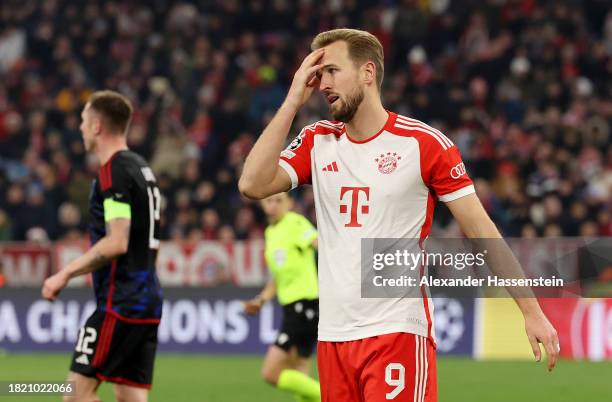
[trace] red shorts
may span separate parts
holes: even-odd
[[[431,341],[424,337],[407,333],[393,333],[353,341],[339,342],[319,341],[318,346],[318,368],[323,402],[385,402],[389,401],[406,402],[437,402],[437,384],[435,350]]]

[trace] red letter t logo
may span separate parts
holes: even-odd
[[[346,192],[352,193],[350,200],[350,222],[344,226],[346,227],[361,227],[362,225],[358,222],[359,192],[363,191],[366,196],[366,200],[369,201],[369,187],[341,187],[341,191],[340,200],[342,201]],[[361,214],[369,214],[369,205],[361,205]],[[340,213],[342,214],[347,213],[348,206],[345,204],[340,204]]]

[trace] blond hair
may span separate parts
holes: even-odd
[[[327,46],[338,41],[343,41],[347,43],[349,56],[353,62],[357,65],[369,62],[373,62],[376,68],[376,80],[379,91],[381,90],[384,73],[384,54],[382,45],[376,37],[367,31],[345,28],[340,28],[319,33],[313,40],[311,44],[311,49],[314,50]]]

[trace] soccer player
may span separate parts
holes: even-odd
[[[82,112],[81,129],[86,150],[95,154],[101,165],[90,194],[90,249],[44,282],[42,296],[53,301],[72,278],[92,272],[97,308],[80,331],[67,380],[75,382],[76,395],[64,397],[66,401],[97,401],[96,391],[101,381],[113,382],[117,401],[146,402],[151,385],[157,342],[157,331],[162,309],[161,289],[155,270],[157,251],[159,246],[160,194],[154,175],[143,158],[128,149],[126,141],[127,130],[132,114],[132,107],[128,99],[118,93],[110,91],[100,91],[92,94]]]
[[[318,307],[318,289],[314,250],[317,246],[317,231],[306,217],[291,211],[292,200],[285,191],[264,199],[261,204],[270,224],[265,231],[265,259],[272,275],[268,283],[259,295],[245,303],[245,311],[250,314],[257,314],[264,303],[272,299],[276,294],[283,310],[283,316],[281,328],[275,344],[270,346],[265,357],[262,369],[262,376],[265,381],[281,389],[292,392],[300,402],[311,402],[320,401],[320,387],[319,382],[309,376],[311,365],[310,357],[317,339]]]
[[[500,234],[475,195],[474,187],[466,172],[457,147],[446,135],[422,122],[387,110],[382,105],[380,92],[383,78],[383,50],[379,41],[368,32],[350,29],[337,29],[317,34],[312,43],[312,51],[297,70],[285,100],[248,155],[239,184],[240,191],[247,197],[258,199],[308,183],[313,185],[319,237],[319,272],[320,304],[318,361],[323,402],[433,401],[437,400],[435,340],[432,328],[432,303],[422,288],[422,298],[361,298],[360,262],[362,238],[401,238],[426,239],[431,228],[433,211],[437,200],[445,202],[465,234],[471,238],[501,238]],[[547,353],[549,370],[554,367],[558,354],[558,336],[534,298],[517,298],[517,303],[524,317],[526,332],[537,360],[541,353],[537,342],[543,342]],[[328,103],[333,121],[324,120],[305,127],[283,152],[283,146],[296,114],[318,86]]]

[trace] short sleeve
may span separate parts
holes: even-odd
[[[307,218],[303,216],[299,215],[296,221],[295,229],[296,233],[296,242],[298,247],[302,249],[306,248],[312,245],[312,243],[318,236],[317,230]]]
[[[455,200],[475,192],[473,183],[468,174],[458,149],[455,145],[445,149],[434,144],[430,150],[429,155],[422,156],[422,163],[426,168],[427,173],[428,186],[441,201],[448,202]]]
[[[279,162],[280,167],[284,169],[291,179],[292,186],[290,187],[293,189],[300,185],[311,183],[311,160],[312,138],[310,131],[305,127],[293,140],[286,149],[281,152]]]
[[[122,218],[131,219],[131,190],[132,180],[126,168],[121,165],[119,161],[111,161],[100,168],[99,179],[100,177],[100,187],[103,200],[105,222],[117,218]]]

